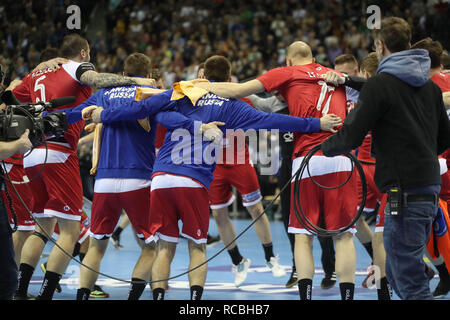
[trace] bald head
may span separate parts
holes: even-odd
[[[311,63],[313,59],[312,53],[311,49],[308,44],[302,41],[297,41],[293,43],[288,47],[288,49],[286,59],[291,61],[291,65],[295,65],[302,64]],[[289,66],[289,62],[287,60],[288,64]]]

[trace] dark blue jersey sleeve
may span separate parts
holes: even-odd
[[[265,129],[269,130],[274,129],[278,129],[283,132],[289,132],[293,131],[309,133],[310,132],[320,132],[320,119],[316,118],[306,118],[296,117],[275,113],[266,113],[256,110],[246,103],[238,100],[235,100],[228,104],[222,111],[221,121],[225,122],[225,127],[229,129],[240,129],[244,130],[251,129]]]
[[[55,112],[65,112],[67,117],[68,124],[72,124],[74,123],[82,120],[82,110],[87,107],[93,105],[98,105],[98,98],[103,94],[103,90],[100,90],[89,98],[76,107],[69,109],[65,109],[54,111]]]
[[[132,101],[131,103],[127,103],[120,106],[103,110],[101,114],[101,119],[103,123],[109,123],[119,121],[123,121],[141,119],[151,116],[163,111],[168,111],[174,108],[176,104],[176,101],[171,101],[171,98],[173,90],[169,90],[141,101]]]
[[[199,130],[200,122],[197,126],[193,125],[196,123],[193,119],[189,118],[178,112],[172,111],[166,112],[161,112],[156,115],[155,120],[159,123],[164,127],[170,130],[175,130],[180,128],[187,129],[191,134],[195,134],[197,132],[193,132],[198,128]]]

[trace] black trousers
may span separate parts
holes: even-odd
[[[18,285],[18,269],[15,260],[15,256],[12,238],[12,232],[9,223],[8,215],[3,201],[0,197],[0,300],[11,300]]]

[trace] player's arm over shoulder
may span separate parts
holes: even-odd
[[[154,85],[154,79],[134,78],[122,76],[110,73],[100,73],[96,71],[94,66],[90,63],[83,63],[78,66],[76,73],[76,78],[83,84],[99,88],[116,87],[120,86],[139,85],[145,86],[146,85]]]
[[[195,84],[195,86],[205,89],[219,96],[227,98],[240,98],[264,91],[264,87],[260,81],[256,79],[242,83],[220,82],[200,82]]]

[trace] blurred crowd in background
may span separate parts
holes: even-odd
[[[413,41],[427,35],[441,42],[445,48],[450,48],[449,1],[437,0],[365,1],[357,0],[172,0],[159,1],[127,0],[92,1],[86,0],[71,1],[55,0],[3,0],[0,4],[0,62],[16,66],[17,77],[22,77],[38,63],[40,52],[47,47],[58,47],[61,40],[68,31],[65,26],[68,15],[65,8],[76,3],[81,9],[83,28],[101,23],[90,16],[94,7],[102,2],[104,9],[104,27],[88,37],[92,45],[91,60],[99,71],[116,73],[121,71],[124,59],[132,52],[146,53],[163,72],[167,87],[176,81],[195,78],[198,64],[213,54],[223,54],[232,61],[234,74],[239,82],[261,74],[265,71],[284,64],[287,46],[294,40],[303,40],[311,46],[317,62],[329,66],[333,65],[334,58],[343,53],[353,53],[359,61],[372,50],[372,42],[366,19],[371,16],[364,9],[373,4],[380,6],[383,16],[394,15],[406,19],[413,27]]]

